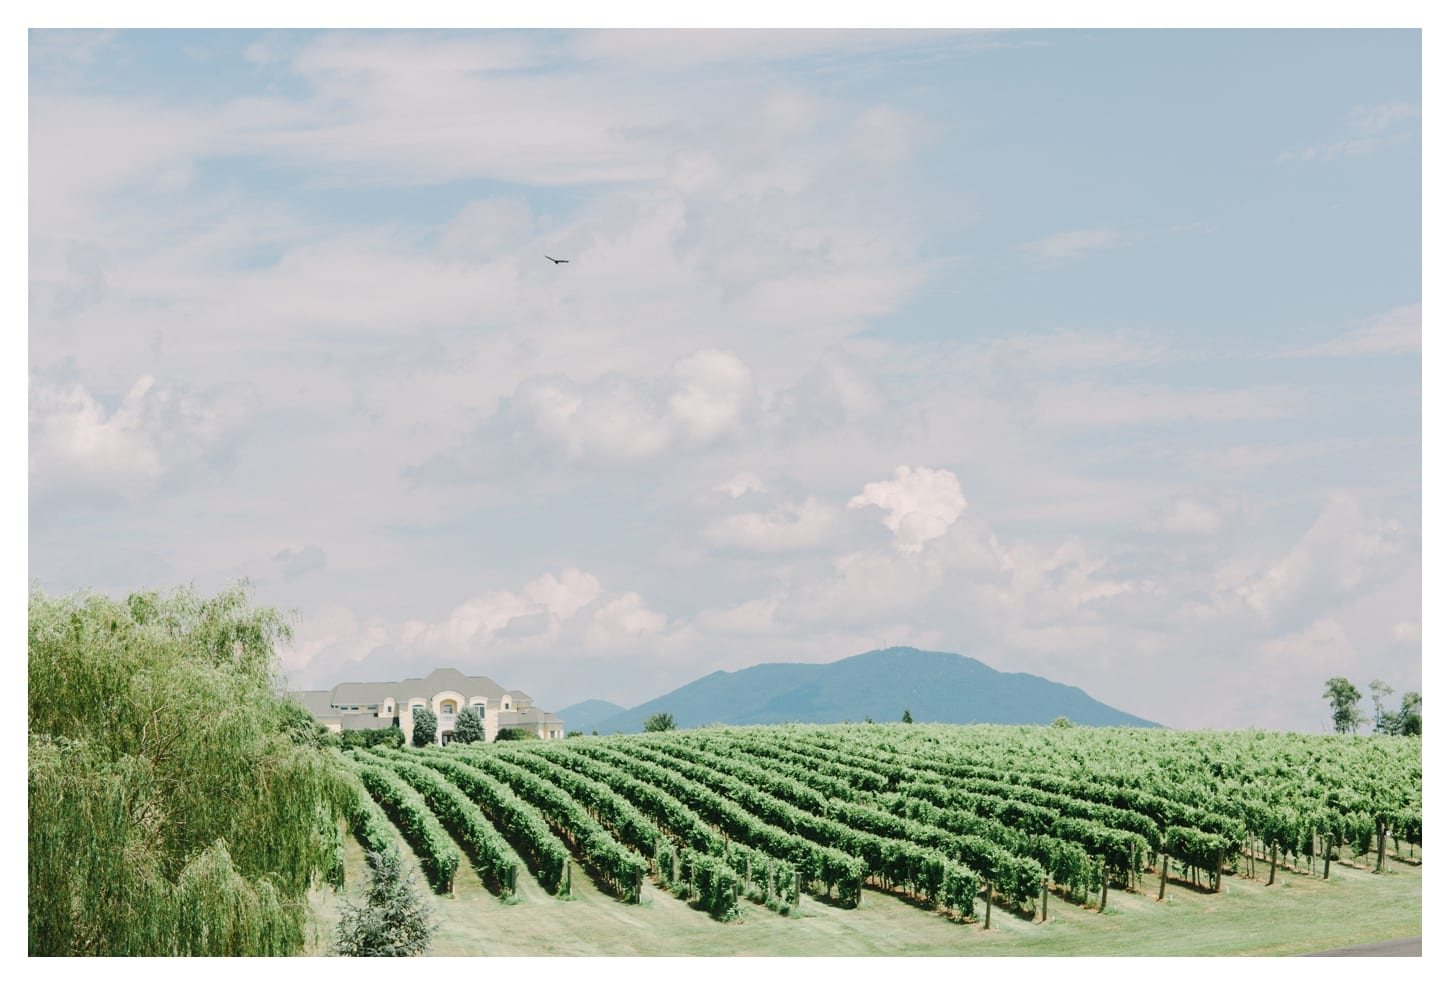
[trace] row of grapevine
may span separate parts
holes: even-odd
[[[371,764],[356,757],[356,772],[369,793],[384,809],[417,852],[424,875],[437,892],[451,891],[454,876],[460,861],[458,851],[420,795],[411,787],[384,766]],[[359,757],[360,750],[354,750],[351,755]]]
[[[605,762],[581,755],[564,744],[525,745],[499,750],[499,756],[540,769],[553,769],[551,775],[560,786],[573,792],[592,784],[614,793],[617,804],[609,808],[599,807],[600,813],[639,809],[672,838],[674,855],[689,852],[722,858],[740,880],[748,898],[786,913],[799,900],[795,890],[795,869],[791,864],[743,844],[727,842],[693,810],[663,790]],[[590,803],[602,800],[602,795],[593,791],[588,798]],[[671,870],[678,866],[672,855]],[[716,908],[707,906],[715,914]]]
[[[651,864],[640,853],[622,844],[573,797],[549,779],[513,764],[485,750],[476,752],[463,745],[456,757],[505,783],[525,800],[539,809],[554,830],[590,870],[625,900],[639,902],[643,882]],[[640,833],[643,848],[653,857],[660,840],[659,832],[651,826],[649,831]],[[441,751],[428,757],[436,762],[449,755]]]
[[[477,872],[485,883],[495,885],[502,894],[514,894],[521,860],[507,842],[487,820],[478,807],[441,773],[423,764],[388,752],[376,756],[360,758],[388,767],[421,794],[427,806],[461,845],[468,850],[474,861]]]

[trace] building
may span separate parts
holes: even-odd
[[[434,671],[424,678],[411,678],[397,682],[367,683],[343,682],[329,691],[292,691],[288,695],[312,713],[316,719],[334,731],[386,728],[397,724],[411,742],[414,712],[424,709],[432,710],[437,720],[436,742],[444,746],[451,740],[457,713],[466,707],[473,707],[480,715],[486,741],[493,741],[501,728],[522,728],[542,739],[564,738],[564,722],[555,715],[535,708],[531,697],[524,692],[506,690],[488,677],[467,676],[452,667]]]

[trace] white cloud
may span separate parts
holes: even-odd
[[[1220,538],[1228,528],[1229,513],[1233,508],[1232,504],[1212,500],[1198,495],[1180,495],[1173,497],[1170,503],[1156,511],[1144,524],[1144,529],[1154,534],[1200,538]]]
[[[1402,559],[1408,543],[1407,533],[1397,521],[1378,519],[1367,515],[1356,497],[1344,491],[1331,495],[1312,526],[1285,555],[1243,582],[1237,590],[1252,609],[1277,624],[1291,618],[1307,605],[1321,606],[1372,587],[1384,579],[1397,562]]]
[[[437,650],[457,654],[488,644],[507,629],[513,621],[538,616],[546,617],[538,635],[546,641],[557,640],[561,624],[570,620],[585,606],[599,598],[602,589],[596,577],[571,566],[558,576],[547,574],[525,585],[521,591],[495,591],[460,604],[441,623],[431,624],[413,619],[402,625],[397,641],[402,648]]]
[[[757,476],[750,472],[739,472],[727,482],[715,487],[715,490],[728,492],[734,500],[750,492],[765,492],[765,486]]]
[[[827,542],[837,527],[838,514],[836,509],[812,497],[808,497],[798,505],[787,505],[767,514],[756,512],[738,513],[709,522],[703,532],[704,538],[714,546],[760,554],[787,553],[817,547]]]
[[[585,644],[592,648],[602,650],[612,650],[624,645],[633,645],[643,638],[660,634],[666,627],[668,620],[663,614],[650,610],[636,592],[628,592],[598,607],[592,616],[585,637]]]
[[[1417,623],[1404,621],[1396,623],[1392,628],[1391,637],[1396,643],[1417,644],[1421,643],[1421,626]]]
[[[675,368],[676,386],[668,401],[669,413],[690,442],[707,443],[740,428],[749,413],[754,395],[751,374],[743,362],[733,352],[711,349],[701,351],[680,361]]]
[[[1305,629],[1266,641],[1258,646],[1256,652],[1268,664],[1275,675],[1293,674],[1318,680],[1344,673],[1354,660],[1356,650],[1341,625],[1333,618],[1321,618]]]
[[[1104,227],[1060,232],[1037,240],[1021,244],[1018,248],[1039,262],[1063,262],[1073,260],[1092,253],[1124,245],[1130,240],[1122,230]]]
[[[913,469],[903,465],[896,468],[893,479],[866,484],[862,492],[849,501],[848,508],[853,509],[876,505],[887,512],[882,522],[893,532],[893,543],[900,552],[913,553],[920,551],[924,543],[942,535],[966,509],[967,504],[956,476],[948,470],[935,470],[924,467]]]
[[[857,119],[853,145],[857,153],[865,160],[874,164],[886,164],[898,162],[914,155],[929,140],[930,130],[925,121],[918,117],[882,104],[865,110]]]
[[[1287,354],[1297,356],[1344,356],[1355,357],[1375,355],[1394,355],[1415,354],[1421,352],[1422,326],[1422,313],[1420,303],[1396,308],[1371,320],[1368,324],[1320,344],[1293,350]]]
[[[677,362],[667,377],[641,381],[614,375],[583,384],[562,377],[538,378],[524,382],[510,399],[507,414],[514,427],[544,440],[570,458],[603,462],[635,462],[653,458],[675,448],[701,447],[744,431],[758,402],[747,366],[731,352],[710,349],[700,351]]]
[[[209,402],[183,389],[162,385],[149,375],[139,377],[112,412],[78,382],[60,382],[32,375],[30,394],[30,479],[33,493],[105,493],[133,499],[151,492],[167,473],[198,460],[223,437],[243,411],[239,404]]]

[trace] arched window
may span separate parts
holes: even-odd
[[[440,711],[444,714],[455,714],[457,710],[456,702],[452,700],[446,700],[441,703]]]

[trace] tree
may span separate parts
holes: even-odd
[[[402,859],[396,847],[368,853],[369,881],[362,908],[343,901],[335,939],[335,952],[341,956],[416,956],[428,950],[435,926],[432,920],[432,911],[423,894],[418,890],[413,872],[404,870]]]
[[[1326,682],[1327,687],[1323,697],[1329,700],[1333,709],[1334,728],[1336,733],[1353,733],[1364,720],[1357,707],[1361,697],[1360,691],[1344,677],[1333,677]]]
[[[659,712],[648,717],[643,724],[644,732],[662,732],[676,729],[676,724],[672,714],[668,712]]]
[[[456,716],[452,741],[460,743],[469,743],[480,742],[484,740],[484,727],[475,708],[465,706]]]
[[[523,740],[538,739],[537,734],[527,729],[515,727],[506,727],[498,730],[495,737],[495,741],[518,741]]]
[[[1411,736],[1418,736],[1422,734],[1422,699],[1420,693],[1412,691],[1404,694],[1402,700],[1401,711],[1395,718],[1395,725],[1392,734]]]
[[[307,894],[318,877],[336,876],[345,788],[335,761],[312,724],[284,701],[274,647],[291,629],[276,610],[253,607],[245,581],[209,599],[184,588],[167,597],[155,592],[135,593],[123,601],[88,593],[54,599],[33,588],[28,603],[29,954],[34,955],[250,955],[299,953],[306,941]]]
[[[1376,679],[1370,683],[1370,687],[1374,709],[1373,732],[1381,734],[1393,734],[1396,717],[1394,711],[1387,711],[1384,706],[1384,700],[1395,692],[1384,680]]]
[[[431,710],[424,708],[413,712],[412,745],[420,748],[436,744],[437,726],[437,717]]]
[[[910,712],[909,708],[905,708],[901,721],[909,724],[914,722]]]
[[[1051,726],[1055,728],[1070,728],[1074,727],[1074,723],[1070,719],[1065,716],[1059,716],[1052,721]]]

